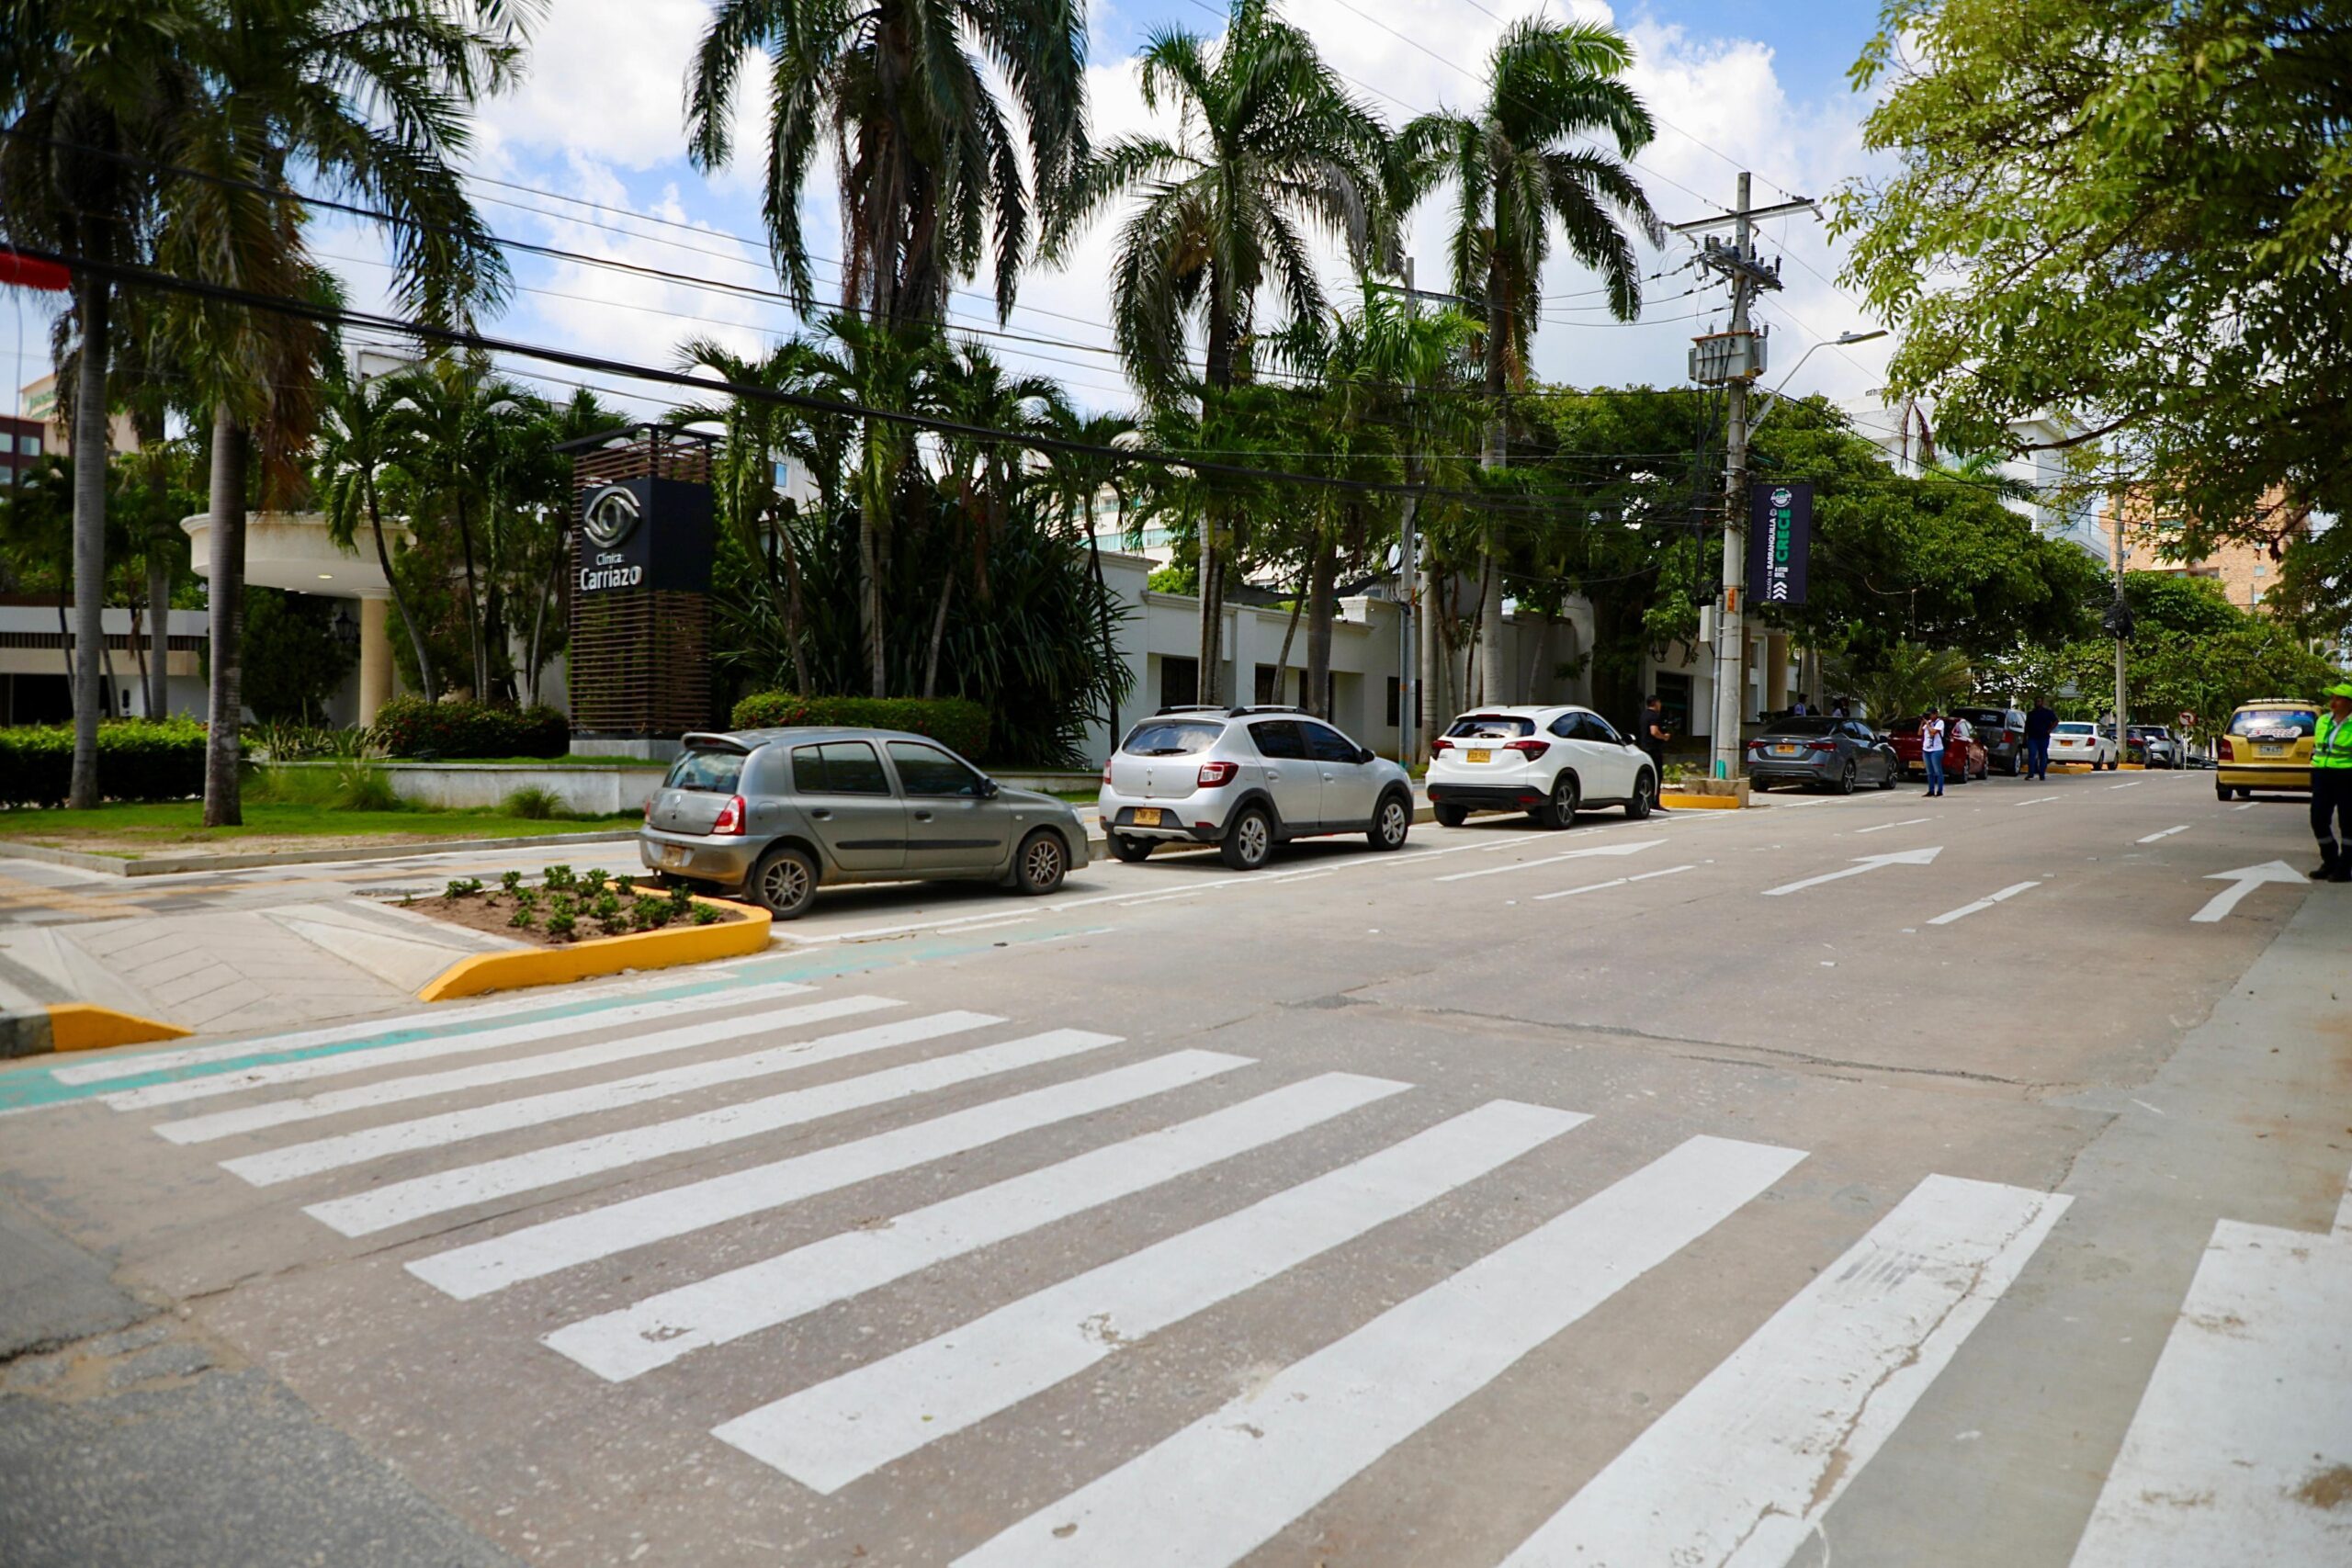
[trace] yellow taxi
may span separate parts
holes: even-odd
[[[2219,741],[2216,788],[2218,799],[2250,798],[2255,790],[2309,793],[2318,709],[2313,703],[2290,699],[2266,699],[2244,704],[2236,709]]]

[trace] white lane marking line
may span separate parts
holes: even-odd
[[[707,1347],[723,1344],[887,1284],[909,1274],[1235,1157],[1413,1087],[1403,1082],[1335,1072],[1291,1085],[1185,1122],[1131,1138],[892,1218],[881,1228],[845,1232],[642,1300],[630,1306],[567,1325],[545,1337],[542,1342],[610,1382],[624,1382]]]
[[[2107,786],[2112,790],[2135,787],[2147,781],[2143,780],[2134,780],[2117,784]]]
[[[575,1010],[494,1031],[443,1035],[345,1052],[300,1062],[262,1065],[247,1069],[117,1092],[104,1101],[121,1109],[231,1091],[258,1084],[417,1058],[417,1048],[445,1047],[441,1054],[491,1047],[475,1044],[487,1033],[530,1027],[549,1033],[587,1031],[667,1014],[684,1014],[808,992],[809,985],[780,982],[685,996],[659,997],[620,1006]],[[380,1018],[363,1022],[111,1059],[103,1063],[53,1068],[57,1081],[76,1084],[326,1045],[352,1043],[378,1036],[420,1030],[435,1031],[515,1013],[577,1009],[577,998],[559,999],[541,994],[447,1011]],[[611,995],[622,997],[645,989],[642,982]]]
[[[1454,882],[1553,864],[1586,857],[1630,855],[1666,842],[1662,838],[1608,842],[1539,858],[1442,875],[1432,879],[1438,882]]]
[[[2154,832],[2134,841],[2139,844],[2150,844],[2169,837],[2189,830],[2189,825],[2180,825]]]
[[[918,1017],[726,1057],[571,1089],[481,1105],[300,1143],[220,1162],[221,1167],[259,1187],[402,1153],[436,1147],[658,1100],[695,1089],[786,1072],[1003,1022],[995,1016],[964,1010]]]
[[[1767,1190],[1805,1156],[1794,1150],[1701,1136],[1300,1361],[1069,1496],[1043,1507],[958,1561],[957,1568],[1023,1568],[1050,1563],[1116,1563],[1122,1568],[1206,1568],[1240,1560],[1378,1459]]]
[[[1974,913],[1983,911],[2041,885],[2041,881],[2037,879],[2011,885],[1984,897],[1933,918],[1927,922],[1930,926],[1948,925]]]
[[[467,1301],[517,1283],[989,1145],[1016,1134],[1138,1100],[1254,1064],[1251,1058],[1202,1050],[1182,1050],[1096,1075],[1016,1094],[911,1124],[758,1166],[605,1204],[410,1261],[408,1271],[458,1299]]]
[[[1856,835],[1877,832],[1894,828],[1919,825],[1931,821],[1931,818],[1920,818],[1883,823],[1854,830]]]
[[[953,922],[939,928],[943,934],[962,934],[1033,920],[1038,917],[1034,912],[987,917],[976,917],[968,920]]]
[[[2249,801],[2236,806],[2231,808],[2234,811],[2244,811],[2253,809],[2257,802]]]
[[[2061,795],[2053,794],[2041,796],[2031,797],[2010,803],[2014,806],[2022,807],[2044,803],[2060,799]]]
[[[2352,1368],[2341,1303],[2352,1300],[2352,1237],[2218,1222],[2074,1557],[2072,1568],[2205,1568],[2213,1563],[2312,1564],[2352,1561],[2352,1517],[2299,1495],[2352,1459]]]
[[[2036,1190],[1931,1175],[1623,1451],[1508,1558],[1502,1568],[1564,1568],[1564,1564],[1705,1562],[1725,1568],[1775,1568],[1788,1562],[1821,1517],[1895,1430],[2030,1260],[2071,1200]]]
[[[944,1335],[749,1412],[713,1429],[718,1438],[821,1493],[831,1493],[903,1455],[965,1428],[1086,1370],[1125,1342],[1170,1326],[1424,1205],[1590,1119],[1578,1113],[1498,1100],[1359,1160],[1000,1308]],[[1115,1552],[1091,1561],[1119,1562]]]
[[[387,1105],[477,1088],[613,1064],[903,1006],[882,997],[856,995],[585,1045],[558,1052],[394,1078],[158,1123],[153,1130],[166,1139],[185,1145],[359,1109]]]
[[[1696,868],[1696,862],[1630,876],[1535,896],[1534,901],[1544,901],[1674,874]]]
[[[1159,901],[1171,901],[1178,898],[1196,896],[1197,889],[1185,888],[1170,893],[1149,895],[1122,903],[1117,907],[1124,908],[1138,907]]]
[[[1763,896],[1779,897],[1894,865],[1925,865],[1932,863],[1940,852],[1941,845],[1912,851],[1857,858],[1853,863],[1841,869],[1766,890]]]
[[[2211,898],[2202,908],[2189,918],[2193,923],[2212,923],[2224,919],[2255,887],[2275,883],[2301,886],[2306,884],[2307,877],[2282,861],[2274,861],[2257,865],[2209,874],[2205,879],[2229,881],[2233,885]]]
[[[631,1128],[424,1175],[306,1206],[304,1212],[346,1235],[367,1235],[412,1220],[684,1152],[713,1147],[856,1110],[866,1109],[1006,1072],[1046,1064],[1121,1043],[1119,1037],[1076,1030],[1056,1031]]]

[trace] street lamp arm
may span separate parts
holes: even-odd
[[[1750,433],[1785,400],[1783,393],[1810,357],[1823,347],[1841,346],[1871,340],[1887,335],[1884,328],[1866,332],[1844,333],[1835,339],[1817,342],[1808,348],[1777,387],[1766,394],[1764,405],[1749,421]]]

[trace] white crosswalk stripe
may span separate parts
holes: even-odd
[[[714,1435],[821,1493],[836,1491],[885,1463],[993,1415],[1086,1369],[1118,1345],[1162,1329],[1425,1204],[1589,1120],[1580,1113],[1496,1100],[1347,1166],[1005,1306],[945,1335],[747,1413],[715,1428]]]
[[[883,1228],[849,1232],[645,1299],[627,1308],[569,1325],[547,1337],[545,1343],[611,1382],[623,1382],[709,1346],[723,1344],[870,1290],[918,1270],[1258,1148],[1411,1087],[1403,1082],[1329,1073],[1177,1125],[1153,1132],[896,1217]]]
[[[1312,1355],[1067,1498],[1041,1509],[958,1561],[959,1568],[1021,1568],[1053,1562],[1116,1563],[1122,1568],[1186,1568],[1235,1562],[1396,1446],[1767,1190],[1805,1156],[1798,1150],[1700,1136]]]
[[[432,1148],[666,1098],[700,1089],[775,1075],[1002,1022],[1001,1018],[978,1012],[951,1011],[852,1031],[736,1056],[696,1063],[602,1083],[496,1102],[405,1122],[390,1123],[222,1161],[222,1167],[256,1186],[270,1185],[400,1153]]]
[[[956,1085],[1047,1063],[1118,1043],[1118,1037],[1075,1030],[1060,1030],[809,1088],[400,1181],[306,1206],[305,1212],[348,1236],[370,1234],[402,1223],[686,1151],[708,1148],[853,1111],[867,1109]]]
[[[411,1261],[408,1271],[458,1299],[470,1299],[518,1283],[974,1149],[1046,1126],[1098,1112],[1254,1064],[1250,1057],[1187,1049],[1100,1074],[1007,1097],[888,1132],[588,1210]]]
[[[458,1055],[482,1054],[513,1045],[585,1032],[609,1031],[707,1011],[757,1005],[808,992],[809,986],[779,981],[677,999],[639,1002],[593,1012],[538,1019],[480,1031],[435,1035],[290,1062],[268,1063],[194,1078],[161,1083],[100,1096],[103,1102],[118,1110],[131,1111]]]
[[[154,1131],[168,1141],[195,1144],[289,1123],[484,1087],[614,1064],[898,1007],[902,1004],[874,996],[850,996],[571,1048],[565,1050],[387,1079],[318,1094],[274,1100],[156,1124]]]
[[[2040,1246],[2069,1201],[2038,1191],[1938,1176],[1928,1179],[1600,1472],[1505,1562],[1505,1568],[1635,1568],[1685,1562],[1747,1568],[1786,1564],[1823,1515],[1910,1411]]]

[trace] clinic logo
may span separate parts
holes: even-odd
[[[639,523],[642,512],[637,495],[625,485],[612,484],[590,493],[582,507],[582,530],[591,543],[599,549],[612,549],[625,540]]]

